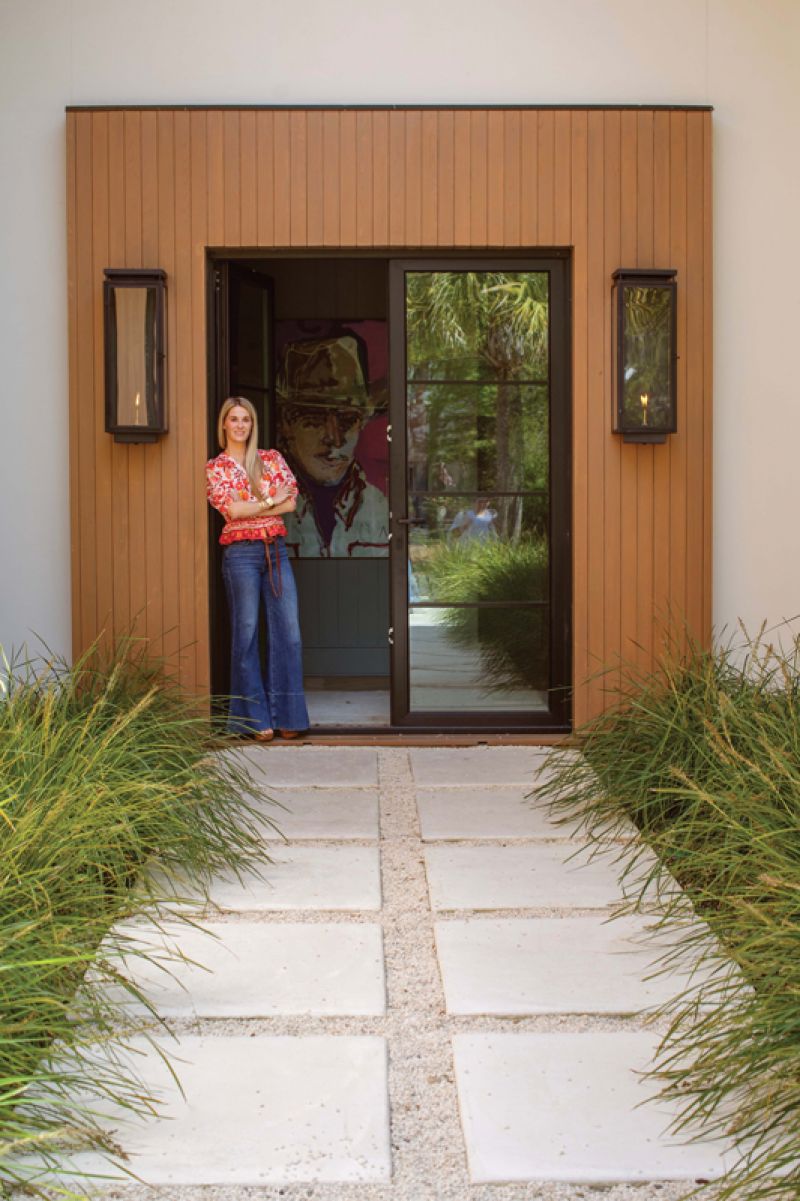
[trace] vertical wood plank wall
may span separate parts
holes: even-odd
[[[208,577],[203,467],[206,457],[206,248],[327,249],[571,248],[573,269],[573,512],[575,721],[580,722],[603,705],[603,684],[586,678],[622,654],[648,664],[659,645],[659,622],[669,614],[704,640],[711,630],[711,114],[700,110],[575,110],[80,110],[67,113],[72,576],[73,650],[78,654],[102,631],[136,630],[152,639],[154,652],[177,659],[184,684],[203,691],[208,687]],[[679,431],[662,446],[627,446],[611,434],[610,288],[612,272],[619,266],[678,268]],[[163,267],[168,273],[167,351],[170,431],[157,445],[117,445],[103,430],[102,279],[104,267]]]

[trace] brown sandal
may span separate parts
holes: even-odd
[[[265,743],[274,739],[274,732],[271,728],[266,730],[256,731],[253,736],[256,741]]]
[[[280,729],[279,732],[282,738],[286,740],[294,739],[299,736],[299,731],[295,730],[288,730]]]

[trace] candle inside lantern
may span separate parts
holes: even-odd
[[[133,423],[137,425],[141,423],[141,397],[140,392],[137,392],[135,397],[134,406],[135,419]]]
[[[640,401],[642,408],[642,426],[648,426],[648,411],[649,397],[647,393],[640,394]]]

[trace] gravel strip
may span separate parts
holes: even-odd
[[[401,1201],[469,1201],[683,1201],[690,1191],[690,1185],[671,1182],[642,1184],[602,1185],[529,1184],[519,1185],[465,1185],[452,1181],[437,1181],[431,1177],[416,1193],[400,1192],[396,1183],[388,1185],[332,1184],[319,1185],[297,1184],[278,1185],[264,1188],[256,1186],[202,1186],[180,1187],[172,1186],[168,1189],[146,1189],[136,1186],[115,1187],[101,1194],[104,1201]],[[713,1201],[713,1194],[706,1192],[703,1201]]]

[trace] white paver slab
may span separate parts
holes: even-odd
[[[187,1036],[164,1046],[176,1068],[185,1096],[181,1096],[159,1056],[143,1042],[134,1067],[148,1088],[157,1089],[164,1100],[159,1118],[131,1119],[124,1113],[104,1109],[117,1140],[129,1156],[128,1167],[149,1185],[249,1184],[304,1182],[388,1182],[391,1173],[385,1039],[373,1036],[220,1036]],[[83,1170],[108,1171],[106,1163],[96,1155],[82,1154],[72,1161]]]
[[[435,910],[485,910],[518,908],[602,908],[619,902],[621,895],[617,880],[617,871],[608,859],[598,857],[589,862],[582,858],[568,860],[575,846],[555,843],[541,843],[522,846],[429,846],[425,851],[431,904]]]
[[[280,807],[265,801],[255,807],[261,809],[268,823],[273,823],[284,837],[290,840],[325,839],[336,840],[359,839],[375,839],[379,838],[378,794],[376,789],[290,788],[270,789],[269,795],[280,803]],[[265,837],[274,837],[267,825]]]
[[[546,805],[527,800],[525,787],[513,786],[498,788],[439,788],[418,790],[417,799],[423,840],[491,839],[516,838],[568,838],[569,830],[550,821]]]
[[[241,883],[235,877],[222,875],[212,884],[210,891],[212,903],[223,910],[243,911],[288,910],[378,910],[381,905],[381,891],[379,853],[377,848],[344,846],[317,847],[289,846],[273,843],[267,848],[273,863],[264,865],[262,879],[251,874]]]
[[[374,787],[378,784],[377,751],[369,748],[314,747],[308,746],[292,747],[271,744],[262,747],[248,745],[239,752],[247,759],[261,784],[266,788],[283,786],[290,787],[319,786],[338,788],[346,786]]]
[[[717,1176],[722,1172],[724,1148],[720,1142],[682,1143],[664,1133],[676,1112],[659,1103],[640,1105],[657,1090],[639,1075],[651,1063],[658,1037],[650,1032],[588,1032],[573,1034],[467,1034],[454,1036],[456,1077],[471,1180],[476,1183],[527,1181],[562,1181],[594,1183],[647,1180],[690,1180]]]
[[[288,1014],[317,1015],[382,1015],[385,1011],[385,986],[381,927],[373,924],[262,923],[242,921],[222,923],[206,922],[202,929],[180,922],[165,923],[160,932],[148,926],[130,931],[156,962],[128,957],[125,970],[162,1016],[235,1017],[263,1017]],[[186,960],[166,962],[165,956],[171,948],[178,948]]]
[[[473,786],[477,784],[534,786],[536,772],[546,760],[549,752],[547,747],[469,747],[465,748],[418,748],[410,751],[413,774],[418,786],[440,785],[445,786]]]
[[[638,1012],[671,999],[686,986],[687,975],[676,971],[647,980],[659,955],[659,946],[641,939],[648,922],[642,917],[626,916],[609,921],[597,916],[522,919],[518,918],[457,920],[435,923],[435,936],[448,1013],[460,1015],[587,1014],[624,1014]]]

